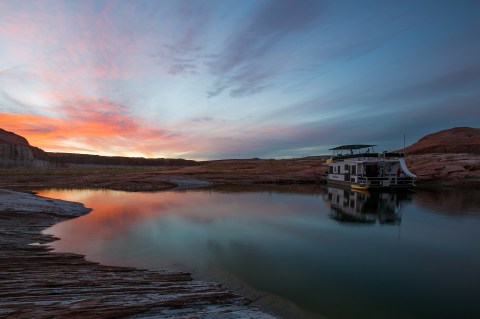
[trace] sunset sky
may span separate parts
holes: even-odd
[[[48,151],[147,157],[179,157],[191,159],[250,158],[277,158],[329,154],[328,148],[341,144],[364,143],[379,144],[379,151],[402,148],[404,131],[409,145],[426,134],[457,126],[480,127],[480,2],[476,0],[442,1],[337,0],[291,1],[238,0],[196,1],[56,1],[0,0],[0,128],[22,135],[33,145]]]

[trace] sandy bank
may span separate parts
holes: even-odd
[[[0,317],[31,318],[112,318],[124,317],[147,318],[259,318],[275,318],[249,305],[249,301],[228,291],[216,284],[192,280],[190,274],[175,272],[160,272],[121,267],[106,266],[86,261],[84,257],[79,255],[51,252],[44,244],[56,240],[53,237],[41,234],[42,230],[58,222],[88,213],[89,209],[80,204],[44,198],[30,194],[21,193],[0,189],[0,283]]]

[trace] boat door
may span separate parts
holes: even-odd
[[[344,169],[345,175],[345,179],[344,179],[345,181],[350,182],[350,166],[349,164],[345,164]]]

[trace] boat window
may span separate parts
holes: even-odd
[[[346,163],[344,167],[345,171],[349,172],[347,171],[349,171],[349,165],[347,164]]]
[[[332,174],[333,172],[333,166],[330,166],[329,169],[329,173]]]
[[[356,165],[352,165],[351,170],[351,174],[356,174]]]

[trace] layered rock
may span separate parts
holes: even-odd
[[[27,140],[24,138],[11,132],[0,129],[0,168],[14,168],[18,167],[25,168],[46,168],[50,166],[48,154],[42,150],[38,148],[30,146]]]
[[[58,153],[46,152],[36,147],[31,146],[25,138],[14,133],[0,129],[0,168],[39,168],[62,167],[99,167],[122,166],[187,166],[198,165],[198,162],[192,160],[178,159],[153,158],[129,157],[121,157],[117,156],[113,157],[86,154]]]
[[[52,236],[43,234],[42,230],[58,222],[82,215],[90,211],[81,204],[51,199],[0,189],[0,318],[173,318],[207,318],[218,319],[222,318],[238,319],[243,318],[276,319],[251,305],[252,301],[235,294],[217,284],[195,280],[187,273],[168,271],[153,271],[122,267],[107,266],[88,261],[83,256],[65,253],[53,253],[46,244],[56,239]]]
[[[417,184],[424,186],[458,186],[473,187],[480,186],[480,128],[458,127],[427,135],[414,144],[402,150],[408,155],[408,164],[410,168],[418,177]]]
[[[480,128],[459,127],[445,130],[435,133],[427,135],[414,144],[402,150],[404,152],[408,154],[413,154],[444,153],[459,153],[480,154]]]
[[[476,187],[480,187],[480,155],[463,153],[452,154],[430,153],[432,154],[412,155],[408,156],[407,163],[409,167],[418,177],[417,183],[421,186],[453,186]]]
[[[23,137],[16,134],[15,133],[6,131],[0,128],[0,144],[9,144],[25,146],[29,146],[29,144],[27,140]]]

